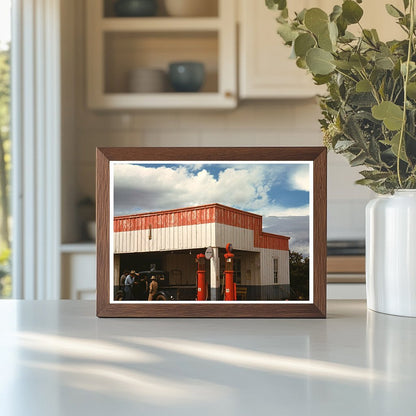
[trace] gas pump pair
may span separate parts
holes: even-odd
[[[225,280],[224,301],[231,301],[236,300],[236,285],[234,282],[234,270],[233,272],[234,255],[232,252],[232,246],[229,242],[226,246],[226,252],[224,256],[225,260],[225,272],[224,270]],[[196,256],[196,262],[198,263],[197,272],[197,301],[203,301],[207,300],[207,286],[205,272],[205,255],[201,253]]]

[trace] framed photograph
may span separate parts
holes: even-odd
[[[296,318],[325,318],[326,311],[326,147],[162,148],[97,148],[97,317],[135,317]]]

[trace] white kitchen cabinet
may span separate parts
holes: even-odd
[[[61,247],[61,274],[62,278],[61,289],[61,298],[65,299],[80,300],[95,300],[96,296],[96,265],[95,244],[91,243],[80,243],[76,244],[63,244]]]
[[[217,16],[188,17],[170,17],[163,13],[154,17],[115,17],[108,2],[101,0],[88,0],[86,25],[87,33],[87,97],[88,107],[92,109],[135,109],[182,108],[233,108],[237,105],[236,6],[234,0],[206,0],[219,3]],[[129,71],[140,68],[147,68],[167,70],[170,63],[177,61],[198,61],[204,64],[206,72],[206,78],[201,91],[193,93],[179,93],[167,90],[160,93],[132,93],[127,90],[127,79]]]
[[[242,99],[254,98],[265,99],[269,98],[283,99],[312,97],[323,91],[313,84],[312,77],[303,70],[297,67],[295,61],[289,58],[292,49],[284,45],[277,32],[277,24],[275,20],[277,12],[268,10],[263,1],[239,0],[239,94]],[[329,1],[309,0],[298,0],[296,4],[296,10],[313,7],[320,7],[325,9],[324,3]]]
[[[305,98],[324,93],[326,89],[314,85],[311,75],[296,66],[295,60],[289,58],[292,50],[284,44],[277,32],[277,24],[275,18],[279,12],[268,10],[263,1],[239,0],[238,4],[239,28],[239,94],[241,99],[278,99]],[[377,29],[381,39],[386,41],[395,38],[403,38],[403,32],[386,11],[384,5],[378,0],[366,0],[361,5],[365,12],[361,23],[364,27]],[[319,7],[329,13],[332,9],[334,4],[342,4],[342,1],[326,0],[299,0],[288,4],[290,12],[299,11],[304,8]],[[402,0],[390,1],[402,10],[403,6]],[[355,33],[360,28],[356,25],[348,28]]]

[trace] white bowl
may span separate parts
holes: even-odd
[[[134,93],[159,93],[167,91],[167,75],[165,71],[160,69],[146,68],[137,68],[130,71],[128,79],[128,91]]]
[[[165,0],[165,7],[168,15],[175,17],[190,17],[205,16],[209,17],[218,15],[218,0]]]

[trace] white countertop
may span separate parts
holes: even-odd
[[[416,319],[395,317],[367,311],[363,301],[329,301],[327,320],[167,319],[99,319],[95,317],[95,303],[86,301],[0,301],[0,415],[8,416],[65,415],[225,415],[401,415],[416,415]]]

